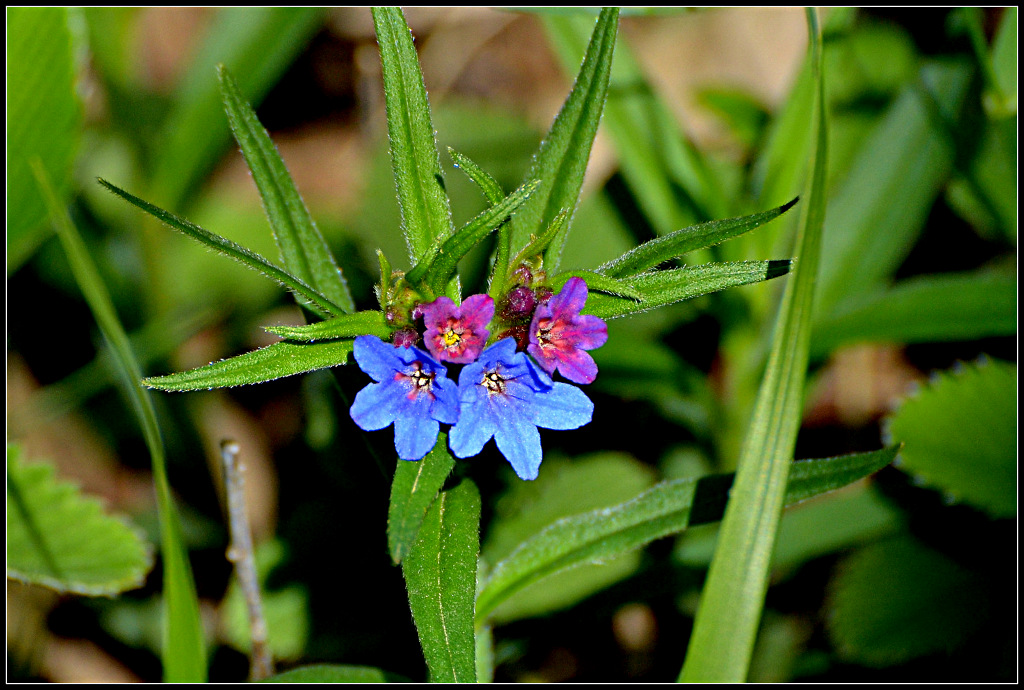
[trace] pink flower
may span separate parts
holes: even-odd
[[[597,376],[597,367],[592,357],[585,351],[598,348],[607,341],[607,327],[604,321],[596,316],[580,314],[589,293],[584,279],[575,277],[567,281],[560,292],[538,306],[530,323],[528,352],[547,373],[552,373],[557,369],[569,381],[582,384],[591,383]]]
[[[424,342],[429,352],[440,361],[446,361],[456,363],[467,363],[475,361],[479,355],[489,335],[488,325],[494,314],[494,301],[490,296],[481,294],[468,297],[460,306],[456,306],[452,300],[446,297],[439,297],[433,302],[418,307],[419,312],[423,315],[425,325]]]

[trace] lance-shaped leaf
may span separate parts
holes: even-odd
[[[543,142],[525,179],[542,180],[542,185],[513,221],[511,247],[525,246],[533,235],[537,235],[564,209],[569,209],[571,217],[577,205],[592,145],[604,107],[618,25],[618,8],[604,8],[597,21],[583,62],[573,87]],[[549,270],[557,270],[569,227],[567,223],[551,242],[545,254],[545,267]]]
[[[231,129],[251,172],[258,189],[285,267],[295,276],[318,291],[347,312],[355,311],[354,303],[346,282],[323,237],[316,226],[289,173],[278,151],[250,105],[243,97],[234,79],[223,65],[218,65],[218,71],[223,101]]]
[[[481,588],[477,601],[477,618],[480,623],[503,601],[517,591],[549,575],[583,564],[608,559],[645,545],[656,539],[685,530],[688,526],[717,521],[722,517],[734,478],[733,473],[662,482],[628,502],[556,521],[516,548],[508,557],[496,564]],[[839,488],[870,474],[892,462],[899,447],[891,447],[872,452],[792,463],[785,499],[787,505]]]
[[[105,514],[98,500],[84,495],[73,485],[55,480],[52,466],[44,463],[23,464],[19,447],[9,444],[7,451],[7,576],[16,580],[47,586],[57,591],[88,595],[112,595],[141,586],[153,563],[151,550],[130,525],[123,521]]]
[[[375,335],[383,339],[390,337],[392,330],[387,324],[382,312],[368,310],[334,317],[324,321],[301,326],[268,326],[264,329],[287,340],[308,342],[344,338],[352,338],[362,335]]]
[[[591,271],[581,270],[562,272],[551,279],[551,287],[557,292],[568,280],[574,277],[579,277],[586,282],[588,289],[601,291],[609,294],[633,299],[640,301],[644,295],[626,279],[618,279]]]
[[[372,9],[381,58],[391,156],[404,234],[412,263],[416,264],[435,253],[440,244],[452,234],[452,222],[435,140],[427,96],[412,36],[400,9],[393,7]]]
[[[164,447],[152,402],[140,384],[141,372],[105,285],[82,240],[65,209],[61,208],[44,170],[37,165],[34,170],[48,204],[51,218],[54,222],[74,276],[116,361],[126,396],[130,399],[151,456],[160,525],[164,607],[162,659],[164,681],[169,682],[204,682],[207,676],[205,643],[199,615],[199,606],[193,577],[178,515],[167,474]]]
[[[712,263],[644,274],[620,281],[628,284],[640,294],[640,300],[601,294],[592,294],[581,313],[596,315],[605,319],[615,318],[641,312],[731,287],[759,282],[781,276],[789,272],[792,262],[788,260]]]
[[[521,206],[541,183],[535,180],[523,185],[499,203],[492,206],[479,214],[445,242],[429,262],[422,262],[408,274],[407,279],[410,283],[415,283],[425,277],[430,288],[437,294],[443,293],[459,262],[477,243],[493,231]]]
[[[715,245],[738,236],[772,220],[791,208],[798,200],[794,199],[788,203],[771,210],[738,218],[712,221],[685,228],[642,244],[619,257],[599,267],[597,271],[612,277],[620,277],[641,273],[662,263],[681,256],[689,252]]]
[[[390,554],[396,564],[400,563],[413,547],[425,516],[456,463],[447,449],[447,434],[441,431],[433,450],[421,460],[416,462],[399,460],[393,481],[388,514],[388,541]]]
[[[169,391],[192,391],[259,383],[334,366],[345,364],[353,348],[353,340],[331,340],[323,342],[309,343],[278,342],[263,348],[191,370],[159,377],[146,378],[142,381],[146,386]]]
[[[493,177],[465,155],[449,147],[448,151],[456,167],[463,171],[470,179],[478,185],[485,197],[492,205],[501,202],[505,196],[500,185]]]
[[[311,310],[323,317],[340,315],[346,313],[343,309],[298,278],[270,262],[258,254],[246,248],[147,202],[119,188],[103,179],[98,179],[99,183],[125,200],[173,228],[226,256],[250,268],[259,272],[290,290],[307,303]]]
[[[474,622],[474,605],[476,593],[476,573],[479,545],[480,498],[476,485],[465,479],[457,486],[440,494],[425,516],[415,546],[402,563],[411,608],[428,668],[431,682],[476,682]]]

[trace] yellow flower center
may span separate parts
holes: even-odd
[[[446,347],[451,347],[457,345],[462,339],[461,334],[457,333],[454,330],[450,329],[446,330],[442,337]]]

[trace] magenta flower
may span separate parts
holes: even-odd
[[[494,314],[494,301],[489,295],[471,295],[460,306],[456,306],[452,300],[446,297],[440,297],[428,304],[421,305],[418,309],[423,316],[425,325],[424,342],[430,353],[439,360],[457,363],[467,363],[475,361],[479,355],[489,335],[488,325]]]
[[[557,370],[569,381],[583,384],[590,383],[596,378],[597,367],[592,357],[585,351],[598,348],[607,341],[607,327],[604,321],[596,316],[580,314],[589,293],[584,280],[576,276],[567,281],[560,292],[538,306],[530,323],[528,353],[536,360],[540,367],[550,374]]]

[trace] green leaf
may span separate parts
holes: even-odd
[[[442,242],[453,233],[452,221],[434,136],[427,96],[412,36],[400,9],[392,7],[372,9],[381,57],[391,157],[404,233],[412,265],[433,257]]]
[[[655,267],[662,263],[681,256],[691,251],[712,246],[747,232],[774,219],[791,208],[799,199],[794,199],[786,204],[771,210],[742,217],[708,222],[686,228],[644,243],[616,259],[601,266],[597,271],[612,277],[620,277],[639,273]]]
[[[919,477],[924,484],[937,488],[951,498],[964,501],[996,517],[1013,517],[1017,511],[1017,367],[1013,364],[994,360],[965,366],[961,370],[939,375],[912,397],[904,401],[888,421],[888,435],[905,445],[899,466],[904,471]]]
[[[141,586],[153,564],[151,548],[128,523],[105,514],[98,500],[81,494],[77,487],[56,480],[52,466],[43,463],[23,464],[19,447],[7,444],[7,577],[15,580],[47,586],[57,591],[88,595],[112,595]]]
[[[342,315],[345,311],[299,279],[252,251],[227,239],[210,232],[199,226],[151,204],[131,194],[100,178],[99,183],[115,194],[173,228],[193,239],[279,283],[309,303],[310,308],[322,317]]]
[[[477,600],[477,620],[483,623],[499,604],[520,589],[549,575],[586,563],[598,562],[643,546],[656,539],[685,530],[688,526],[717,521],[722,517],[735,475],[727,474],[662,482],[626,503],[558,520],[518,546],[503,560],[495,565],[481,587]],[[893,447],[872,452],[792,463],[785,499],[787,505],[840,487],[864,477],[892,462],[898,449]]]
[[[680,681],[715,682],[743,682],[746,678],[764,603],[772,552],[785,499],[793,451],[802,416],[805,377],[809,355],[810,325],[825,214],[825,191],[828,135],[821,59],[822,43],[816,11],[808,8],[809,47],[817,92],[810,125],[814,133],[808,185],[795,252],[800,259],[792,279],[787,282],[775,327],[769,359],[737,466],[737,473],[715,553],[704,588]]]
[[[644,295],[626,279],[621,280],[590,271],[580,270],[562,272],[550,279],[552,289],[557,291],[569,280],[574,277],[582,278],[586,283],[589,290],[596,290],[609,294],[640,301]]]
[[[251,107],[242,96],[237,84],[225,67],[219,64],[218,71],[223,101],[230,125],[256,183],[285,267],[295,276],[341,307],[346,312],[354,312],[355,306],[346,282],[323,237],[317,228],[290,175],[279,153]]]
[[[990,104],[986,103],[996,116],[1015,116],[1017,112],[1017,92],[1018,86],[1017,67],[1017,39],[1018,7],[1010,7],[1005,10],[992,46],[991,53],[992,67],[995,79],[999,100]]]
[[[316,343],[296,343],[284,341],[250,352],[186,371],[162,376],[143,379],[142,383],[152,388],[170,391],[193,391],[266,382],[280,378],[345,364],[353,348],[353,340],[332,340]]]
[[[475,484],[464,479],[459,485],[440,494],[425,516],[414,547],[402,563],[411,608],[428,668],[431,682],[476,682],[474,622],[474,604],[477,582],[476,573],[479,544],[480,496]]]
[[[812,339],[812,354],[822,357],[841,344],[866,341],[904,343],[972,340],[995,336],[1014,335],[1017,330],[1017,282],[1015,276],[993,271],[974,273],[928,275],[906,279],[886,290],[845,301],[841,308],[815,323]]]
[[[82,115],[74,85],[75,75],[67,8],[59,7],[8,7],[7,12],[7,270],[9,275],[23,263],[45,237],[41,232],[48,209],[34,178],[29,161],[37,157],[61,200],[68,194],[74,156],[80,139]]]
[[[455,464],[447,448],[447,434],[441,431],[433,450],[418,462],[399,461],[393,481],[388,516],[388,536],[389,550],[394,563],[399,564],[413,547],[427,511],[433,504],[440,490]]]
[[[140,385],[141,373],[107,290],[80,236],[65,210],[61,208],[44,171],[36,166],[35,171],[72,271],[108,346],[116,359],[124,390],[131,402],[151,456],[160,525],[164,591],[163,649],[162,654],[164,681],[169,682],[205,682],[207,673],[205,646],[195,586],[181,527],[167,475],[164,447],[152,402],[144,388]]]
[[[481,240],[493,231],[521,206],[539,186],[539,181],[534,180],[522,186],[510,194],[503,201],[488,208],[470,221],[453,236],[446,240],[429,262],[423,261],[407,275],[407,280],[413,284],[425,277],[430,288],[437,294],[443,293],[447,284],[455,272],[458,262]]]
[[[375,335],[383,339],[389,338],[392,330],[387,324],[382,312],[368,310],[334,317],[324,321],[301,326],[268,326],[263,329],[287,340],[307,342],[343,338],[351,338],[361,335]]]
[[[952,651],[983,624],[991,604],[983,591],[987,585],[982,578],[941,554],[919,543],[908,535],[864,547],[842,563],[835,578],[829,608],[828,631],[841,658],[864,665],[882,667],[897,664],[925,655]]]
[[[623,280],[640,294],[640,300],[596,294],[590,296],[582,312],[608,319],[639,313],[655,308],[721,290],[730,287],[755,283],[781,276],[789,272],[792,263],[787,260],[718,263],[711,263],[690,267],[657,271]]]
[[[917,84],[910,85],[870,134],[842,183],[829,202],[815,309],[820,318],[826,316],[844,300],[856,297],[859,293],[872,292],[899,268],[916,240],[937,196],[948,179],[954,160],[953,127],[968,91],[971,71],[965,65],[928,63],[922,67]]]
[[[466,156],[449,147],[448,151],[456,167],[463,171],[472,181],[476,183],[490,204],[494,205],[499,203],[506,197],[500,185],[494,178]]]
[[[542,180],[540,188],[520,210],[512,223],[512,247],[526,246],[532,235],[540,234],[541,229],[547,227],[563,209],[569,209],[570,218],[577,206],[593,140],[596,134],[606,96],[618,23],[618,9],[604,8],[599,16],[578,75],[571,91],[543,142],[524,180]],[[545,268],[550,271],[557,271],[568,230],[567,224],[552,241],[545,254]]]
[[[389,675],[377,668],[373,667],[342,665],[317,664],[295,668],[260,681],[266,683],[384,683],[389,681]]]
[[[153,155],[156,164],[150,194],[170,209],[179,210],[190,194],[220,159],[227,148],[231,137],[225,117],[215,71],[218,64],[225,64],[238,81],[242,98],[258,104],[300,52],[322,23],[324,15],[323,8],[295,7],[226,7],[219,10],[185,76],[173,97],[173,109],[162,122]]]

